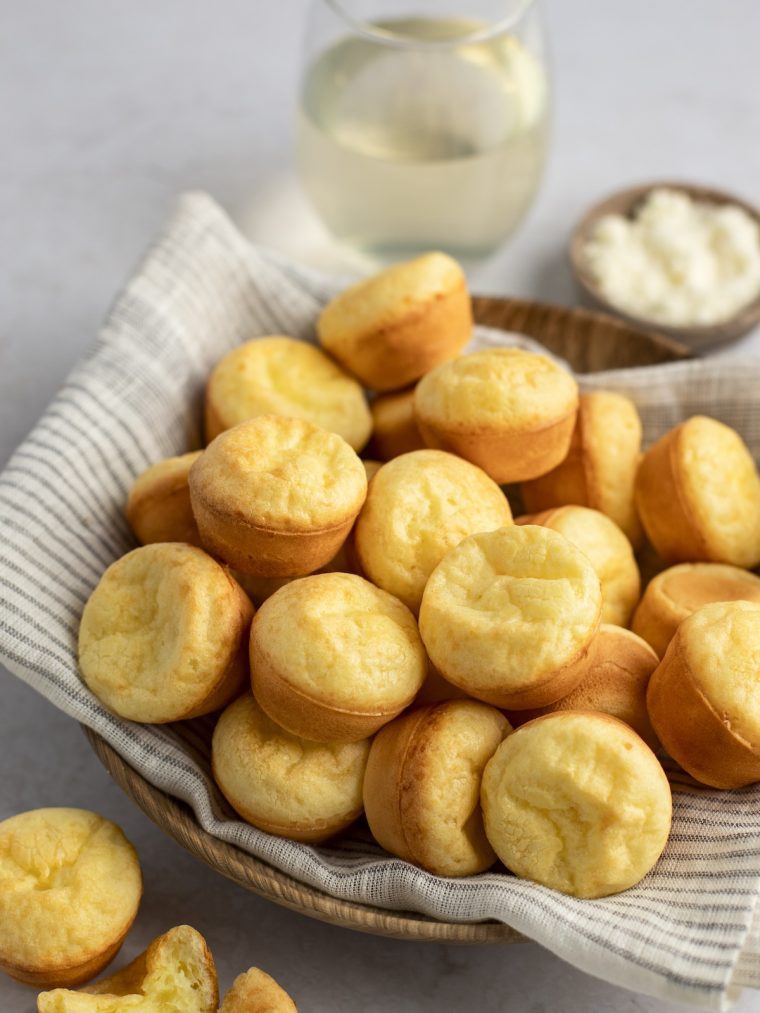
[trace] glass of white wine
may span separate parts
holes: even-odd
[[[437,247],[462,258],[476,258],[492,252],[512,233],[535,197],[546,156],[549,128],[549,88],[543,28],[537,0],[406,0],[414,14],[400,14],[398,0],[312,0],[297,126],[297,158],[302,183],[317,212],[335,237],[382,259]]]

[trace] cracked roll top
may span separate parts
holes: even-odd
[[[420,631],[431,661],[444,678],[473,696],[498,706],[517,710],[543,706],[564,697],[580,683],[590,663],[589,653],[600,623],[602,596],[600,581],[587,557],[563,536],[547,528],[525,524],[470,536],[449,552],[432,573],[424,591],[420,614]]]
[[[247,597],[225,568],[200,549],[181,543],[155,543],[134,550],[112,564],[105,572],[85,607],[79,630],[79,663],[84,682],[112,712],[128,719],[149,723],[163,723],[200,716],[223,706],[244,687],[248,674],[247,635],[254,609]]]
[[[192,467],[189,478],[191,502],[204,547],[241,572],[260,577],[304,576],[329,562],[344,543],[367,494],[367,477],[361,461],[344,439],[305,420],[281,416],[267,415],[242,423],[216,437]]]
[[[319,743],[303,739],[284,730],[269,719],[251,694],[244,694],[223,712],[215,728],[212,740],[212,767],[215,780],[228,801],[243,819],[265,831],[295,840],[313,843],[325,840],[352,823],[362,812],[362,781],[370,746],[369,740],[347,743]]]
[[[142,881],[138,857],[118,826],[90,811],[70,808],[46,808],[19,814],[0,823],[0,968],[18,980],[44,988],[75,985],[94,977],[117,953],[137,913],[142,891]]]
[[[482,782],[481,797],[487,837],[502,862],[515,874],[576,897],[595,898],[623,891],[639,882],[653,867],[666,845],[672,818],[671,790],[665,774],[653,752],[627,725],[607,715],[570,710],[535,719],[506,738],[487,765]]]

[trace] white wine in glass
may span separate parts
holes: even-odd
[[[452,16],[421,16],[360,21],[348,15],[350,4],[319,0],[318,6],[332,13],[332,32],[313,32],[312,41],[329,37],[308,60],[301,91],[297,131],[298,164],[304,187],[321,218],[337,238],[378,255],[395,256],[436,247],[462,257],[478,257],[493,251],[512,233],[533,200],[545,162],[549,128],[549,91],[542,36],[534,2],[512,3],[512,15],[495,22]],[[510,3],[485,5],[509,9]],[[357,5],[383,8],[383,3]]]

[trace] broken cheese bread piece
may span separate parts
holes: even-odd
[[[80,991],[59,988],[38,995],[38,1013],[217,1013],[218,999],[217,973],[213,957],[202,935],[190,926],[181,925],[156,938],[143,953],[121,970]],[[218,1013],[297,1013],[295,1004],[275,980],[258,968],[251,968],[236,978],[221,1005]]]
[[[38,1013],[216,1013],[218,1002],[217,974],[214,961],[202,935],[190,926],[181,925],[156,938],[141,955],[124,968],[79,992],[60,989],[42,993],[38,998]]]
[[[237,977],[224,998],[219,1013],[297,1013],[297,1006],[286,991],[269,975],[257,968],[252,968]]]

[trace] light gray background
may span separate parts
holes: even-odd
[[[221,201],[249,235],[328,268],[347,269],[357,262],[330,247],[297,190],[292,174],[291,124],[306,0],[211,0],[117,3],[112,0],[2,0],[0,36],[0,464],[27,432],[78,357],[88,348],[112,300],[182,188],[205,187]],[[28,808],[59,804],[88,807],[118,821],[139,850],[145,875],[145,900],[122,954],[129,959],[169,926],[188,921],[205,934],[217,958],[222,986],[252,963],[280,978],[304,1011],[561,1011],[665,1011],[676,1007],[605,985],[576,971],[536,946],[463,948],[387,941],[321,925],[245,893],[198,863],[154,827],[109,781],[74,723],[3,671],[0,716],[0,819]],[[476,290],[567,302],[575,298],[563,255],[567,232],[589,203],[620,186],[658,178],[684,178],[732,189],[757,202],[760,197],[760,77],[757,60],[760,14],[758,0],[664,0],[656,5],[602,0],[546,0],[557,84],[554,144],[547,176],[535,208],[508,248],[472,273]],[[0,1011],[14,1013],[33,1010],[35,992],[3,978],[0,982]],[[735,345],[728,354],[760,353],[760,335]],[[746,992],[736,1009],[760,1011],[760,996]]]

